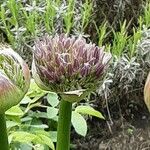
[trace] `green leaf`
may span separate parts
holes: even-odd
[[[48,107],[47,110],[47,114],[48,118],[52,119],[52,118],[56,117],[58,113],[58,109],[53,107]]]
[[[23,150],[32,150],[32,145],[28,145],[28,144],[21,143],[20,145],[20,149]]]
[[[85,119],[78,113],[74,111],[72,113],[72,120],[71,121],[74,128],[77,133],[83,136],[86,136],[87,132],[87,124]]]
[[[75,112],[76,112],[89,115],[97,117],[103,119],[105,119],[103,115],[101,114],[102,113],[89,106],[78,106],[77,108],[76,106]]]
[[[27,94],[25,94],[31,98],[37,97],[41,97],[47,93],[47,91],[44,91],[38,87],[33,78],[32,80],[31,78],[30,87]]]
[[[46,112],[42,112],[38,111],[37,112],[33,112],[32,116],[35,116],[37,118],[46,118],[47,120],[48,117]]]
[[[18,116],[7,115],[7,119],[10,120],[14,121],[15,122],[21,123],[21,118],[22,117]]]
[[[7,115],[14,116],[23,116],[24,113],[23,112],[18,105],[13,107],[12,107],[4,113]]]
[[[30,103],[32,104],[33,103],[37,102],[40,98],[44,97],[45,93],[40,93],[38,94],[32,99]]]
[[[38,134],[39,135],[37,136],[41,138],[37,140],[38,143],[45,144],[49,146],[52,150],[55,150],[54,145],[51,139],[47,136],[42,134]]]
[[[7,129],[10,128],[21,125],[17,122],[11,121],[6,121],[7,127]]]
[[[48,147],[44,145],[38,144],[34,146],[34,149],[37,150],[49,150],[49,147]],[[21,150],[22,150],[22,149],[21,148]],[[33,149],[32,148],[32,150],[33,150]]]
[[[47,100],[49,104],[53,107],[55,107],[59,104],[58,95],[56,93],[52,92],[51,92],[47,94]]]
[[[32,117],[26,116],[26,117],[21,118],[21,123],[25,122],[29,122],[34,118]]]
[[[47,136],[45,135],[47,134],[43,134],[36,132],[36,134],[26,132],[22,131],[17,131],[19,132],[13,132],[13,133],[9,135],[9,142],[10,140],[14,141],[18,141],[17,142],[30,144],[32,142],[36,144],[43,144],[48,145],[52,150],[56,149],[54,147],[54,145],[51,139]]]
[[[29,96],[25,96],[21,101],[20,104],[27,104],[31,102],[31,100]]]
[[[50,131],[49,134],[50,132],[50,137],[53,142],[57,142],[57,131]]]
[[[33,132],[37,135],[43,134],[41,135],[49,136],[49,132],[48,132],[44,130],[37,130]]]
[[[13,133],[9,135],[9,139],[12,139],[12,141],[16,141],[22,143],[27,143],[28,144],[32,142],[37,140],[38,138],[38,136],[31,133],[20,131],[16,132],[13,132]]]
[[[31,127],[34,128],[38,128],[41,129],[39,128],[44,129],[48,128],[48,125],[44,124],[40,124],[42,125],[29,125],[30,129]],[[28,126],[28,125],[27,124],[27,126]]]

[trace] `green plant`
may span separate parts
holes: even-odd
[[[1,21],[3,24],[5,31],[6,29],[6,34],[8,35],[8,39],[12,44],[14,40],[14,39],[12,34],[10,30],[10,28],[7,24],[7,21],[5,13],[5,9],[1,4],[1,9],[0,13]]]
[[[108,35],[110,33],[107,33],[107,27],[108,29],[107,25],[108,23],[106,21],[102,23],[99,27],[99,29],[97,29],[98,37],[98,46],[100,46],[100,47],[104,44],[104,40]]]
[[[84,105],[83,107],[83,105],[79,105],[79,107],[78,105],[72,113],[72,121],[71,119],[72,124],[75,129],[75,131],[79,134],[83,136],[86,136],[87,130],[87,125],[86,120],[81,116],[84,115],[88,115],[96,117],[101,119],[105,119],[101,113],[90,106],[86,105],[88,106]]]
[[[133,36],[130,37],[128,41],[128,47],[129,45],[128,50],[129,48],[128,54],[130,58],[134,57],[136,54],[136,48],[137,44],[141,37],[141,32],[142,34],[141,29],[137,29],[137,32],[136,30],[133,26]]]
[[[18,15],[19,8],[19,4],[18,6],[16,2],[14,1],[16,0],[9,0],[7,3],[7,5],[10,11],[11,16],[12,15],[10,20],[9,20],[12,25],[17,29],[18,29],[19,25],[18,24],[18,20],[19,16],[18,18],[19,13]]]
[[[143,18],[144,22],[144,23],[148,29],[150,26],[150,2],[147,2],[146,5],[144,12]]]
[[[54,2],[52,1],[47,0],[46,2],[46,6],[45,15],[43,15],[45,24],[46,30],[48,33],[53,33],[55,29],[54,26],[54,19],[56,15],[56,11],[55,7],[56,7]]]
[[[20,103],[19,105],[13,107],[7,111],[6,112],[7,124],[8,136],[9,134],[10,149],[12,149],[19,148],[24,150],[28,149],[30,150],[32,149],[37,150],[38,147],[45,150],[49,148],[54,149],[54,141],[55,143],[57,141],[57,137],[56,124],[58,121],[58,116],[59,98],[57,94],[53,92],[45,91],[41,90],[36,84],[32,78],[31,80],[30,87],[27,93]],[[76,106],[76,102],[73,106],[72,118],[71,122],[75,130],[79,135],[84,136],[86,135],[87,131],[87,126],[86,119],[81,115],[88,115],[104,119],[104,118],[101,113],[92,108],[91,106],[87,105],[82,105]],[[47,103],[49,104],[45,104],[45,101],[49,102]],[[44,123],[42,120],[45,120]],[[46,120],[47,123],[45,123]],[[26,138],[23,137],[26,136]],[[43,136],[40,135],[42,134]]]
[[[92,19],[91,17],[92,9],[92,2],[88,0],[84,2],[79,2],[79,5],[76,1],[72,0],[69,0],[64,3],[58,0],[56,1],[52,1],[45,0],[44,2],[33,0],[35,1],[26,1],[26,5],[23,1],[18,1],[17,3],[13,0],[9,0],[2,2],[2,3],[0,11],[0,26],[1,36],[5,36],[5,39],[13,48],[15,50],[21,55],[25,58],[29,59],[28,62],[30,62],[31,58],[31,53],[29,53],[29,50],[31,50],[33,45],[34,45],[34,40],[37,36],[41,36],[46,33],[51,34],[59,33],[64,31],[68,33],[79,35],[82,31],[82,35],[83,35],[87,26]],[[0,40],[4,40],[4,39],[0,39]]]
[[[45,150],[50,148],[54,150],[54,146],[53,142],[56,142],[56,132],[50,130],[49,132],[48,127],[45,123],[41,122],[43,118],[48,120],[49,116],[46,114],[44,110],[48,109],[46,108],[48,107],[41,103],[44,96],[45,97],[48,92],[46,91],[41,90],[35,83],[33,79],[31,81],[30,87],[27,94],[25,96],[20,103],[20,106],[18,105],[6,111],[7,123],[7,127],[9,136],[10,146],[11,149],[19,148],[24,150],[28,149],[32,150],[32,149],[36,150],[38,147]],[[42,108],[43,110],[42,111],[37,108]],[[36,111],[32,109],[37,109]],[[45,131],[46,128],[48,131]],[[27,136],[26,137],[26,138],[23,137]]]
[[[109,53],[104,53],[103,50],[91,44],[86,44],[86,41],[80,37],[76,40],[75,37],[70,38],[63,34],[59,36],[57,35],[54,37],[45,36],[43,39],[37,41],[35,45],[34,58],[33,62],[32,67],[33,76],[38,86],[45,90],[52,91],[58,93],[61,99],[60,103],[59,112],[58,124],[57,139],[57,150],[68,150],[70,146],[70,129],[71,125],[72,103],[77,102],[85,98],[89,93],[89,92],[93,91],[102,78],[107,65],[111,57]],[[76,112],[73,112],[73,116],[78,116],[80,119],[80,115]],[[83,107],[81,110],[86,112],[87,108]]]
[[[96,117],[102,119],[104,119],[103,115],[101,113],[90,106],[88,105],[83,105],[85,106],[81,105],[77,106],[75,105],[77,104],[73,105],[72,115],[71,119],[72,118],[71,122],[76,132],[80,135],[85,136],[87,132],[87,125],[86,121],[82,115],[88,115]],[[59,98],[57,94],[55,93],[49,92],[47,95],[47,99],[49,104],[51,105],[47,107],[47,114],[48,118],[54,120],[54,121],[58,121],[58,114]]]
[[[86,0],[84,4],[83,5],[82,9],[81,10],[81,17],[82,15],[81,20],[81,33],[83,33],[83,32],[89,23],[90,21],[90,19],[92,15],[92,5],[93,7],[91,0]]]
[[[145,7],[145,2],[147,1],[148,3],[148,0],[134,0],[130,1],[118,0],[111,1],[105,0],[102,1],[96,0],[94,2],[94,19],[97,25],[99,26],[105,20],[107,20],[110,24],[112,28],[116,31],[120,30],[119,29],[119,24],[125,20],[128,22],[132,21],[131,22],[131,24],[130,24],[128,29],[129,33],[131,31],[133,26],[136,25],[137,27],[138,18],[143,12],[143,11]]]
[[[0,49],[0,79],[1,77],[0,86],[0,127],[1,131],[0,142],[1,148],[4,150],[8,150],[9,148],[7,137],[6,123],[5,118],[5,112],[13,106],[18,104],[24,96],[26,93],[29,87],[30,79],[30,75],[28,67],[21,57],[10,48],[7,48],[3,47],[1,48]]]
[[[63,16],[64,20],[65,28],[65,33],[69,34],[71,29],[73,25],[73,20],[74,22],[73,18],[74,14],[75,2],[74,0],[70,0],[66,1],[68,2],[68,7],[66,11],[65,13],[64,11],[64,18]]]
[[[143,27],[142,26],[144,22],[143,18],[140,16],[138,20],[138,22],[139,26],[137,27],[133,27],[132,29],[133,35],[132,35],[129,37],[127,42],[128,50],[127,52],[129,57],[131,58],[135,56],[136,56],[137,52],[137,45],[140,40],[142,36],[142,29]]]
[[[113,54],[117,56],[117,57],[121,57],[121,55],[122,55],[126,45],[127,41],[129,37],[128,38],[127,28],[126,21],[124,21],[123,24],[120,24],[120,30],[119,32],[115,32],[113,29],[113,32],[114,38],[112,46],[112,50],[111,50]]]

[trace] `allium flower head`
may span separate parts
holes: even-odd
[[[57,92],[64,92],[83,89],[91,89],[97,85],[98,85],[100,80],[103,76],[108,63],[111,57],[109,53],[104,52],[103,48],[100,48],[91,43],[87,44],[85,39],[80,37],[78,38],[72,37],[68,37],[64,33],[59,36],[57,35],[53,37],[47,35],[43,38],[36,41],[35,43],[34,52],[33,71],[33,75],[37,83],[42,89],[49,90]]]
[[[146,81],[144,89],[144,100],[147,107],[150,113],[150,72],[149,74]]]
[[[18,104],[24,96],[27,91],[29,87],[30,81],[30,75],[28,67],[26,64],[18,54],[11,49],[9,48],[0,48],[0,113],[4,113],[7,110],[13,106]]]

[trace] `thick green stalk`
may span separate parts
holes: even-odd
[[[61,100],[60,104],[59,113],[58,125],[57,132],[57,148],[55,149],[60,150],[69,150],[70,148],[70,135],[71,121],[72,107],[72,103],[62,100]]]
[[[0,149],[3,150],[9,150],[8,139],[6,125],[5,114],[0,114]]]

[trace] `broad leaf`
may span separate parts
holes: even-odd
[[[29,96],[25,96],[21,101],[20,104],[27,104],[31,102],[32,101]]]
[[[53,107],[48,107],[47,110],[47,114],[48,118],[52,119],[52,118],[56,117],[58,113],[58,109]]]
[[[48,145],[52,150],[56,149],[54,147],[53,141],[52,143],[51,137],[50,139],[47,135],[39,133],[39,135],[37,132],[38,137],[40,137],[40,140],[39,138],[37,142],[43,144]]]
[[[58,95],[55,93],[51,92],[47,94],[47,100],[49,104],[53,107],[55,107],[59,104]]]
[[[44,91],[38,87],[33,78],[32,80],[31,78],[30,87],[27,94],[25,94],[31,98],[42,96],[46,94],[47,92],[48,91]]]
[[[30,144],[32,142],[36,144],[40,144],[47,145],[53,150],[55,149],[54,146],[53,142],[52,141],[49,137],[44,134],[38,134],[38,132],[36,132],[36,134],[26,132],[22,131],[17,131],[19,132],[13,132],[11,135],[10,133],[9,140],[16,141],[21,143],[25,143]]]
[[[57,131],[50,131],[49,134],[50,132],[50,137],[53,142],[57,142]]]
[[[17,122],[11,121],[6,121],[7,127],[7,129],[10,128],[21,125]]]
[[[74,111],[72,113],[72,120],[71,121],[74,128],[77,133],[83,136],[86,136],[87,132],[87,124],[85,119],[78,113]]]
[[[38,138],[38,136],[31,133],[20,131],[16,132],[13,132],[13,133],[9,135],[9,139],[12,139],[12,141],[16,141],[22,143],[27,143],[28,144],[32,142],[37,140]]]
[[[13,107],[12,107],[4,113],[7,115],[14,116],[23,116],[24,113],[23,112],[19,106],[18,105]]]
[[[76,107],[75,111],[79,113],[85,114],[97,117],[103,119],[105,119],[103,115],[101,114],[102,113],[89,106],[79,106],[77,107]]]

